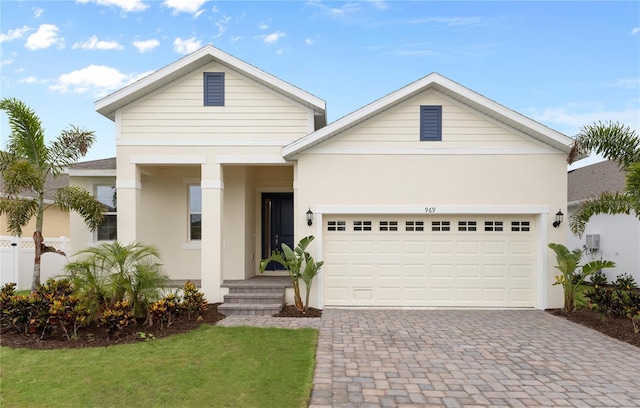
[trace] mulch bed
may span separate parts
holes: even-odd
[[[564,314],[561,309],[550,309],[546,311],[549,313],[566,318],[566,319],[598,331],[608,336],[630,344],[640,348],[640,333],[634,333],[632,323],[629,318],[618,318],[606,317],[595,311],[584,308],[576,311],[568,315]]]
[[[54,335],[47,335],[41,340],[39,334],[25,334],[12,331],[3,331],[0,336],[0,345],[15,348],[42,349],[62,349],[104,347],[113,345],[135,343],[143,341],[138,333],[151,334],[157,339],[191,331],[203,324],[213,324],[225,318],[224,314],[218,312],[217,308],[222,303],[208,304],[207,310],[202,313],[201,319],[193,319],[189,320],[184,317],[175,318],[170,326],[161,328],[157,325],[151,327],[139,325],[131,327],[125,327],[119,333],[109,336],[105,328],[99,326],[95,323],[79,329],[77,339],[68,341],[62,332]],[[294,306],[286,305],[281,312],[274,316],[279,317],[304,318],[314,318],[321,317],[322,309],[309,308],[306,313],[297,311]]]

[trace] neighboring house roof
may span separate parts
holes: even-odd
[[[624,190],[626,181],[625,174],[614,161],[604,161],[567,172],[568,173],[568,202],[572,203],[584,200],[594,196],[598,196],[604,192],[618,192]]]
[[[325,101],[257,68],[210,45],[206,45],[198,50],[103,98],[95,102],[95,107],[98,112],[115,122],[115,112],[119,109],[210,63],[217,62],[255,81],[268,88],[313,110],[317,116],[322,116],[321,125],[326,122],[326,105]]]
[[[48,202],[51,202],[55,196],[56,192],[59,188],[65,187],[69,185],[69,175],[65,173],[60,173],[56,179],[50,173],[47,177],[45,183],[44,199]],[[20,195],[21,197],[28,198],[35,198],[36,196],[35,192],[31,190],[24,190]],[[0,196],[4,196],[4,188],[3,181],[0,177]]]
[[[282,151],[284,158],[290,158],[339,134],[429,89],[433,89],[485,115],[563,152],[569,152],[572,139],[529,118],[505,107],[437,73],[432,73],[392,93],[387,95],[340,119],[318,130],[283,147]]]
[[[116,176],[116,157],[112,158],[100,159],[91,161],[81,162],[74,164],[69,167],[69,175],[73,177],[84,176]]]

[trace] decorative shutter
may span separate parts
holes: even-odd
[[[206,72],[204,75],[204,106],[224,106],[224,87],[225,83],[224,78],[224,72]]]
[[[422,105],[424,106],[420,106],[420,141],[442,141],[442,106]]]

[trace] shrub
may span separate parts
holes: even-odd
[[[599,270],[591,276],[591,283],[594,287],[598,287],[603,286],[607,284],[607,278],[605,273],[600,270]]]
[[[55,330],[60,329],[65,333],[67,340],[76,339],[78,329],[87,323],[87,319],[91,313],[85,306],[81,304],[79,299],[72,295],[62,295],[53,299],[49,306],[49,316],[41,337],[44,335],[47,329]],[[71,330],[71,338],[69,333]]]
[[[133,314],[131,306],[128,301],[124,300],[125,301],[120,301],[111,306],[104,311],[100,319],[100,324],[106,327],[109,334],[113,334],[118,332],[123,328],[133,324],[137,321],[136,320]]]
[[[199,318],[202,311],[207,309],[207,302],[205,298],[203,293],[199,291],[195,285],[190,280],[184,284],[181,306],[181,309],[187,314],[187,318],[190,320],[193,314],[198,318]]]
[[[625,273],[624,274],[618,275],[615,281],[613,282],[616,287],[620,290],[626,290],[628,291],[636,288],[637,286],[635,280],[632,276]]]

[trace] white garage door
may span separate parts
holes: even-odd
[[[535,236],[533,216],[401,216],[325,215],[323,229],[323,297],[325,306],[458,306],[481,307],[535,307]]]

